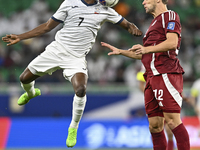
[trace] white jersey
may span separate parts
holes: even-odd
[[[197,99],[200,103],[200,79],[199,79],[195,81],[192,86],[191,90],[191,94],[193,97],[197,97],[199,99]]]
[[[124,18],[120,15],[113,9],[102,5],[98,2],[97,3],[88,5],[84,0],[65,0],[61,5],[60,7],[52,17],[55,21],[58,21],[64,24],[63,28],[56,33],[55,40],[61,44],[64,48],[64,50],[65,50],[78,57],[81,57],[86,55],[91,49],[95,41],[97,34],[98,31],[101,27],[104,22],[108,21],[113,23],[113,24],[122,22]]]

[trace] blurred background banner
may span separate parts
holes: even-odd
[[[150,134],[148,130],[148,123],[146,118],[141,118],[137,120],[102,120],[104,121],[98,120],[83,120],[79,129],[79,133],[77,138],[78,142],[75,148],[124,148],[151,148],[152,146],[151,138]],[[15,118],[11,120],[11,124],[6,144],[6,148],[55,148],[53,147],[62,148],[66,148],[65,141],[67,134],[67,127],[71,120],[64,118]]]
[[[78,132],[78,141],[75,148],[87,148],[91,149],[104,148],[151,148],[152,146],[147,120],[144,109],[144,104],[143,93],[140,92],[136,78],[136,74],[140,70],[141,64],[140,60],[135,60],[121,56],[107,56],[108,49],[100,46],[100,42],[103,41],[124,49],[128,49],[135,44],[142,44],[142,37],[134,37],[125,30],[117,26],[110,23],[105,23],[100,30],[95,44],[91,51],[87,56],[87,61],[89,73],[89,78],[87,90],[87,103],[83,117]],[[14,149],[31,148],[66,148],[65,142],[67,135],[67,131],[71,117],[72,107],[72,98],[74,94],[71,84],[62,77],[62,69],[51,74],[36,80],[36,87],[41,89],[42,95],[33,99],[29,103],[24,106],[18,106],[17,101],[19,97],[23,92],[19,82],[19,76],[32,59],[39,55],[54,38],[56,31],[60,29],[62,24],[50,32],[40,37],[35,38],[23,41],[15,45],[8,47],[0,40],[0,144],[0,148],[10,148]],[[182,39],[180,52],[178,56],[179,60],[185,71],[184,78],[184,94],[189,97],[191,87],[194,81],[200,77],[200,0],[169,0],[168,8],[177,12],[180,16],[182,27]],[[30,30],[42,23],[46,22],[55,12],[63,0],[0,0],[0,36],[2,37],[8,34],[19,34]],[[128,20],[134,23],[145,33],[152,19],[151,15],[146,14],[140,0],[120,0],[114,9],[121,14]],[[183,122],[189,132],[191,145],[194,148],[200,149],[200,125],[193,108],[184,101],[181,114]]]
[[[138,118],[126,120],[121,119],[101,120],[102,119],[93,120],[83,119],[79,128],[79,132],[77,138],[78,142],[75,148],[93,148],[91,149],[103,148],[152,148],[152,144],[151,137],[148,126],[148,121],[146,117],[141,117],[143,118]],[[36,117],[32,118],[0,118],[1,124],[0,148],[14,148],[18,149],[23,148],[66,148],[65,141],[67,134],[67,128],[70,122],[70,118],[61,117],[57,118],[47,117]],[[200,138],[198,134],[198,128],[199,124],[191,124],[191,121],[196,122],[199,120],[196,118],[183,118],[185,124],[190,136],[191,142],[191,146],[194,148],[200,148]]]

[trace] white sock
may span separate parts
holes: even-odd
[[[79,123],[82,117],[84,110],[87,99],[86,94],[84,97],[80,97],[76,96],[76,93],[73,100],[72,118],[72,120],[70,124],[70,127],[78,129]]]
[[[32,83],[26,84],[21,83],[22,88],[26,91],[29,97],[31,97],[35,95],[35,91],[34,87],[35,81],[30,82]]]

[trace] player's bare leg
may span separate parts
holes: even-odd
[[[173,134],[171,130],[168,126],[169,125],[165,124],[165,129],[168,139],[167,146],[167,150],[173,150],[174,148],[173,135]]]
[[[83,73],[78,73],[74,75],[71,81],[72,84],[74,89],[75,93],[73,101],[72,119],[71,124],[70,122],[70,127],[68,129],[68,136],[66,141],[66,145],[69,147],[72,147],[76,145],[77,137],[77,131],[79,124],[80,121],[82,117],[86,102],[86,89],[88,76]]]
[[[167,124],[172,131],[175,137],[177,142],[177,146],[178,150],[190,150],[190,146],[189,137],[187,130],[186,131],[185,127],[182,122],[180,117],[180,113],[164,113],[165,120]]]
[[[37,96],[41,95],[41,93],[39,89],[38,88],[34,88],[35,78],[36,80],[39,76],[32,74],[28,68],[27,67],[21,75],[20,74],[20,79],[22,88],[26,91],[24,94],[22,94],[18,100],[18,105],[23,105],[29,102],[29,100]]]

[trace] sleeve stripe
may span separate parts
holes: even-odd
[[[123,17],[115,24],[120,24],[124,19],[124,17]]]
[[[52,16],[51,18],[55,21],[62,23],[64,22],[60,20],[59,20]]]
[[[173,13],[173,20],[177,19],[176,18],[176,15],[174,11]]]
[[[176,19],[176,15],[175,12],[171,11],[169,11],[169,22],[171,20],[175,20]]]
[[[165,27],[165,23],[164,16],[164,12],[162,15],[162,23],[164,29]]]

